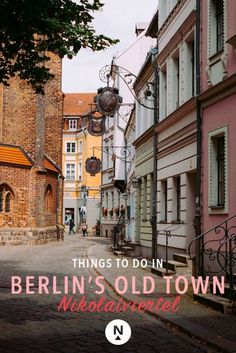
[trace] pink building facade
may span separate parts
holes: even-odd
[[[202,244],[203,262],[204,271],[216,269],[220,271],[226,264],[222,256],[221,264],[214,264],[204,251],[212,250],[214,255],[225,254],[226,249],[229,245],[227,238],[233,234],[231,229],[227,235],[224,229],[236,225],[236,204],[236,0],[209,0],[200,2],[201,33],[200,38],[200,93],[199,98],[200,104],[201,124],[201,176],[200,180],[201,210],[201,233],[206,233]],[[222,223],[222,227],[217,229],[209,230]],[[233,217],[227,224],[223,222]]]

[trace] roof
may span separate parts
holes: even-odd
[[[6,145],[0,144],[0,163],[5,163],[10,164],[19,165],[27,167],[31,167],[33,163],[29,156],[25,153],[23,149],[19,146]]]
[[[88,113],[91,109],[91,104],[93,104],[94,97],[97,93],[65,93],[64,96],[64,108],[63,115],[81,115],[85,113]]]
[[[30,168],[33,166],[34,162],[28,154],[19,146],[10,145],[4,144],[0,144],[0,164],[7,164]],[[44,155],[43,166],[45,169],[58,173],[62,171],[60,169],[48,156]]]
[[[44,155],[43,166],[45,169],[55,172],[61,172],[60,168],[46,155]]]
[[[158,26],[158,10],[159,12],[158,8],[152,19],[148,27],[145,35],[153,38],[157,38]]]

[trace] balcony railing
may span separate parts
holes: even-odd
[[[191,259],[195,260],[197,271],[197,275],[206,276],[224,276],[229,285],[230,291],[230,299],[235,302],[236,296],[235,284],[236,274],[236,215],[234,215],[193,239],[189,245],[188,252]]]

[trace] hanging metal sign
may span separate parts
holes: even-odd
[[[94,98],[94,101],[96,105],[98,111],[106,115],[113,115],[119,108],[123,100],[121,96],[119,96],[119,90],[116,88],[110,87],[109,86],[102,88],[98,89],[97,94]]]
[[[85,163],[85,168],[86,172],[87,172],[92,176],[94,176],[101,171],[101,160],[94,156],[93,156],[89,158],[88,158]]]
[[[89,118],[89,122],[88,129],[89,134],[90,134],[94,136],[101,136],[105,133],[106,129],[105,124],[105,119],[107,119],[103,116],[99,118],[97,118],[91,115]]]

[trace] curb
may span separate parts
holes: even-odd
[[[202,328],[200,326],[190,322],[182,318],[180,319],[176,314],[172,314],[170,319],[163,315],[147,310],[145,313],[156,318],[165,323],[174,326],[178,328],[183,332],[194,338],[200,339],[200,340],[217,349],[225,353],[236,353],[236,348],[234,343],[226,339],[217,337],[210,331]],[[116,295],[124,300],[124,301],[134,303],[134,301],[116,292],[116,291],[112,283],[106,278],[105,278],[101,272],[99,272],[97,268],[92,268],[99,276],[103,276],[105,282],[112,290]],[[85,256],[89,259],[96,254],[89,254],[91,248],[96,247],[95,245],[88,249]]]

